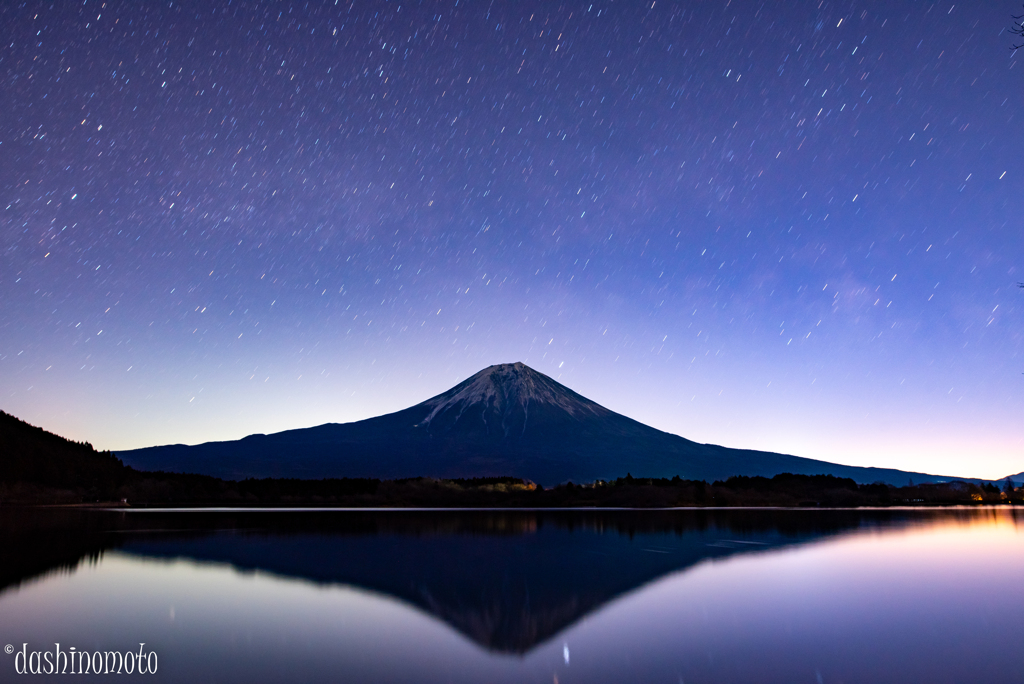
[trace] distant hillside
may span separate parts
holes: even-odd
[[[613,479],[627,475],[713,481],[739,475],[771,477],[780,473],[835,475],[864,484],[883,482],[898,486],[947,481],[955,478],[892,469],[853,467],[782,454],[701,444],[653,428],[602,407],[522,363],[489,366],[448,391],[403,411],[353,423],[333,424],[192,446],[174,445],[117,452],[126,463],[138,469],[202,473],[226,479],[259,478],[319,478],[336,477],[393,479],[422,476],[449,478],[508,476],[529,479],[548,487],[565,481],[584,482]]]
[[[0,410],[0,483],[10,485],[16,483],[30,484],[48,487],[100,492],[110,489],[123,481],[126,469],[121,460],[109,451],[97,452],[90,443],[74,442],[27,423]]]

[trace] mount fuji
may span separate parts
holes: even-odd
[[[125,464],[141,470],[199,473],[229,479],[273,477],[290,478],[369,477],[387,479],[423,476],[456,478],[515,475],[548,486],[567,481],[584,482],[625,476],[682,478],[712,481],[738,475],[770,477],[778,473],[827,474],[851,478],[861,484],[882,481],[899,485],[943,481],[951,478],[889,469],[846,466],[788,455],[702,444],[650,427],[599,405],[522,363],[492,365],[438,396],[401,411],[352,423],[323,425],[265,435],[257,434],[235,441],[160,446],[117,452]]]

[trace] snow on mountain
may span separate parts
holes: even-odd
[[[602,417],[612,412],[564,387],[520,362],[490,366],[450,390],[423,403],[430,411],[420,423],[419,427],[427,427],[444,417],[446,423],[456,424],[468,410],[479,416],[485,425],[497,419],[504,434],[508,436],[513,424],[520,432],[525,432],[531,408],[560,409],[574,418],[591,417]]]

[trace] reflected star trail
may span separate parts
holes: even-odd
[[[0,378],[2,409],[49,430],[111,449],[238,438],[247,434],[364,418],[413,405],[493,363],[523,361],[611,409],[697,441],[783,452],[846,463],[995,478],[1022,470],[1021,236],[1022,74],[1008,29],[1016,3],[818,2],[445,2],[87,2],[5,4],[0,10],[5,37],[0,48],[0,236]]]

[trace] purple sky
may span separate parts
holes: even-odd
[[[0,6],[0,409],[58,433],[111,449],[206,441],[368,417],[418,403],[490,364],[521,360],[613,410],[697,441],[771,450],[847,463],[991,478],[1024,470],[1023,280],[1024,68],[1010,49],[1013,2],[566,2],[87,2],[7,2]]]

